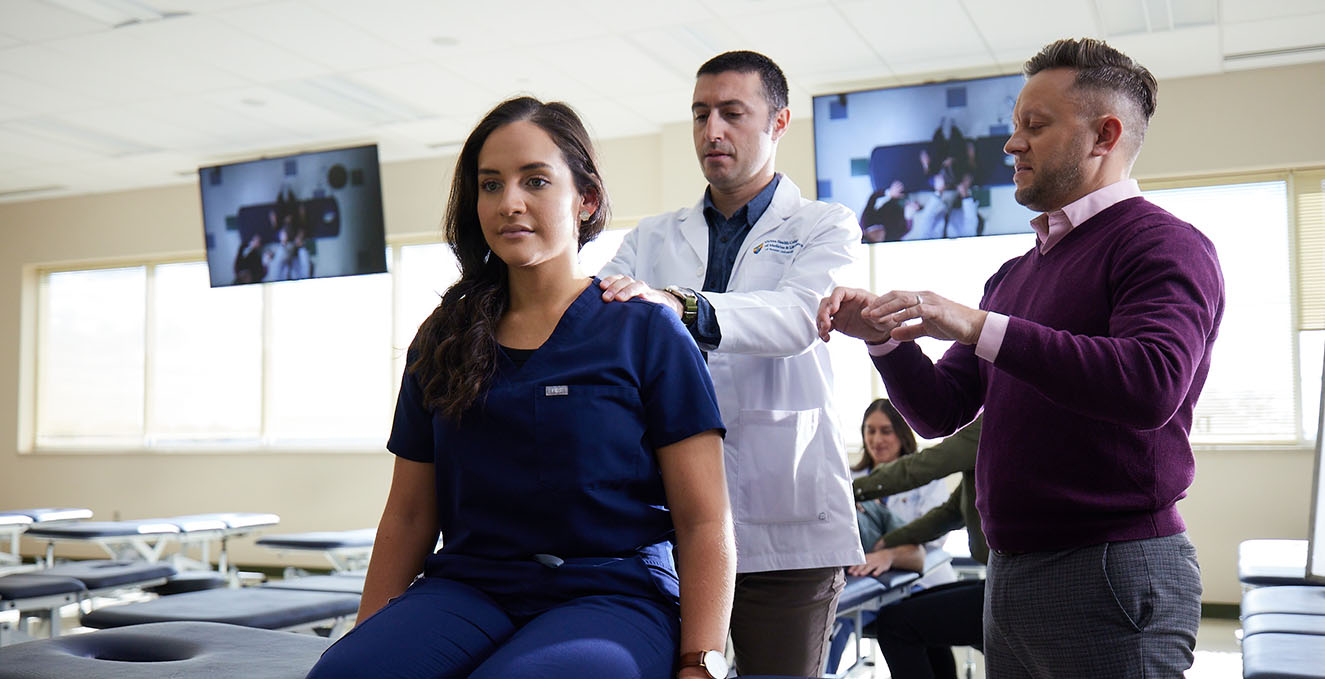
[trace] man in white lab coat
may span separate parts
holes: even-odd
[[[844,447],[833,403],[833,377],[825,345],[816,342],[815,316],[818,303],[851,263],[861,237],[855,216],[846,207],[805,199],[791,179],[774,172],[775,146],[790,124],[786,79],[774,62],[754,52],[727,52],[699,68],[692,107],[694,142],[708,189],[696,205],[643,220],[601,272],[605,300],[624,300],[638,296],[673,308],[706,353],[726,427],[725,464],[736,529],[738,571],[731,627],[737,668],[742,674],[819,675],[847,565],[863,563]],[[682,659],[708,649],[684,648]]]

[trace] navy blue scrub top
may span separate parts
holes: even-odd
[[[569,561],[583,557],[627,557],[647,553],[650,568],[671,570],[670,556],[660,543],[671,540],[673,529],[655,450],[709,430],[724,432],[711,380],[697,345],[672,311],[646,301],[603,302],[596,280],[572,302],[547,341],[518,368],[504,352],[498,352],[496,372],[486,393],[456,423],[426,409],[416,376],[405,374],[387,449],[404,458],[435,464],[439,518],[444,546],[433,560],[450,555],[469,564],[473,559],[534,562],[550,555]]]

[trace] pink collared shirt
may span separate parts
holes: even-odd
[[[1030,225],[1037,235],[1037,242],[1040,254],[1045,254],[1073,229],[1107,208],[1119,202],[1142,195],[1136,179],[1125,179],[1096,190],[1058,210],[1041,214],[1031,220]],[[989,311],[977,342],[975,352],[977,356],[990,362],[994,362],[1002,345],[1008,324],[1008,316]],[[881,356],[891,352],[899,343],[893,339],[878,345],[868,345],[869,353],[874,356]]]

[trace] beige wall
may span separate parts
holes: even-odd
[[[0,204],[0,415],[0,460],[0,507],[71,505],[91,507],[99,518],[127,518],[222,510],[270,511],[281,514],[283,531],[368,527],[374,525],[385,497],[391,462],[388,452],[330,454],[257,452],[168,454],[135,452],[72,454],[21,454],[29,414],[32,266],[176,255],[201,256],[197,188],[191,185],[53,200]],[[1312,65],[1163,82],[1160,108],[1135,174],[1144,178],[1325,164],[1325,136],[1315,133],[1325,101],[1325,65]],[[1198,477],[1182,509],[1203,559],[1206,601],[1231,603],[1239,599],[1234,558],[1237,541],[1252,537],[1306,537],[1311,466],[1310,451],[1198,451]],[[689,124],[675,124],[655,135],[607,141],[601,145],[602,165],[622,221],[693,203],[703,186],[691,146]],[[385,209],[390,237],[436,233],[445,199],[451,158],[389,164],[383,168]],[[811,120],[796,116],[779,152],[779,167],[808,193],[814,191]],[[241,539],[234,549],[240,563],[275,563],[270,554]]]

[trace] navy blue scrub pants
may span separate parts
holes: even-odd
[[[425,576],[327,650],[308,676],[312,679],[335,677],[385,677],[562,678],[594,676],[648,679],[671,679],[678,654],[679,626],[674,609],[646,598],[621,595],[581,596],[529,618],[513,618],[492,599],[472,586],[441,578]]]

